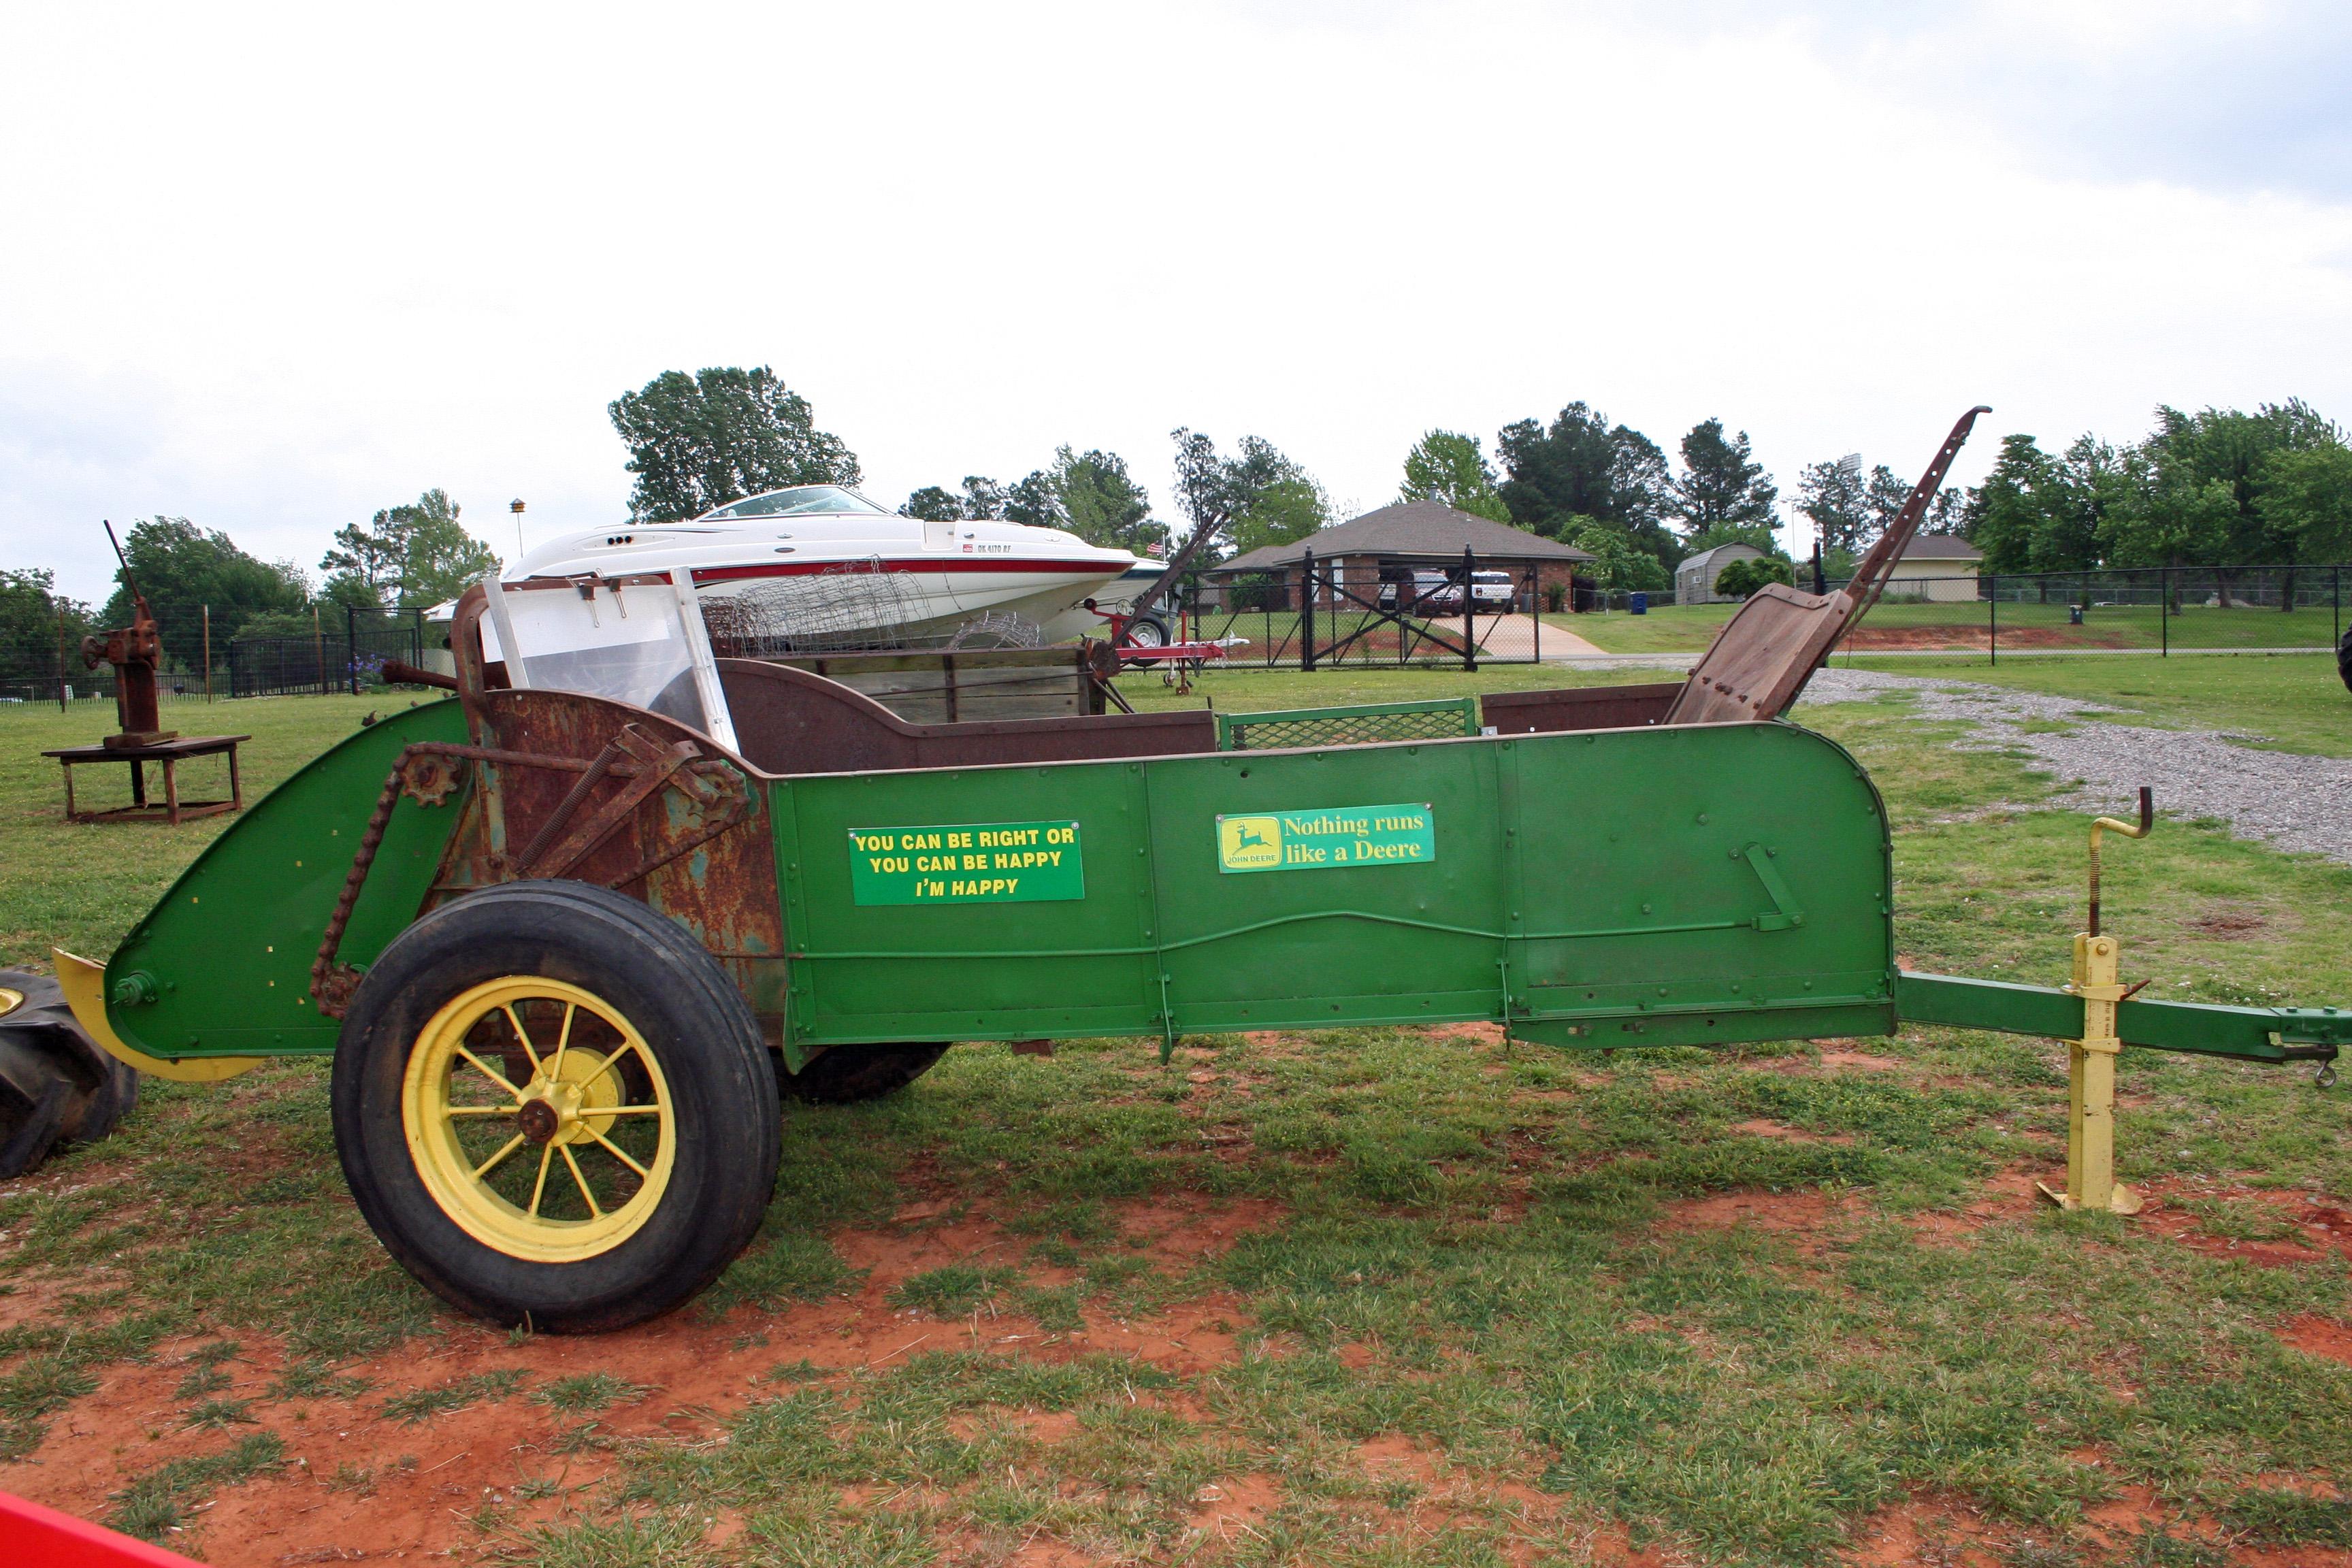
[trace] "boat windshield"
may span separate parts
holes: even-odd
[[[709,519],[735,519],[814,513],[861,513],[888,515],[887,510],[852,489],[838,486],[820,485],[785,489],[738,500],[704,514]]]

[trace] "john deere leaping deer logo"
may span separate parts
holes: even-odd
[[[1250,870],[1274,868],[1280,864],[1282,834],[1279,817],[1272,816],[1221,816],[1218,822],[1221,868],[1225,870]]]

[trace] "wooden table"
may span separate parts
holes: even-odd
[[[236,747],[250,735],[186,737],[143,746],[117,748],[100,744],[47,751],[43,754],[58,759],[64,771],[67,821],[91,822],[164,819],[174,826],[186,819],[240,810],[243,803]],[[127,763],[131,765],[133,803],[131,806],[82,812],[76,807],[72,770],[76,765],[93,763]],[[175,764],[184,760],[222,753],[227,758],[231,795],[228,800],[182,801],[177,789]],[[158,806],[148,800],[143,763],[162,763],[165,801]]]

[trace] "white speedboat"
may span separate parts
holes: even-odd
[[[734,501],[682,524],[627,524],[567,535],[530,550],[505,580],[685,572],[705,601],[730,598],[767,584],[846,571],[877,569],[897,578],[887,604],[895,626],[874,628],[916,637],[938,637],[983,615],[1014,615],[1043,626],[1056,619],[1138,563],[1128,551],[1094,546],[1066,531],[998,521],[930,521],[895,514],[845,486],[817,485],[780,489]],[[844,604],[886,601],[845,592]]]

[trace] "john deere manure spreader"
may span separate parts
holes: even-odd
[[[849,1101],[901,1087],[958,1040],[1126,1035],[1162,1043],[1209,1031],[1498,1020],[1519,1040],[1571,1050],[1888,1034],[1908,1018],[2076,1041],[2069,1203],[2128,1207],[2107,1158],[2114,1054],[2124,1044],[2278,1062],[2335,1055],[2352,1014],[2126,1001],[2112,935],[2081,936],[2068,991],[1901,973],[1895,959],[1888,821],[1872,781],[1842,748],[1779,717],[1883,582],[1974,416],[1962,420],[1850,589],[1821,596],[1769,587],[1741,608],[1686,681],[1355,710],[1218,718],[1192,712],[920,726],[797,668],[711,657],[689,587],[658,576],[489,584],[467,593],[454,621],[455,700],[397,714],[316,759],[218,839],[102,965],[59,955],[78,1018],[109,1050],[146,1072],[217,1079],[274,1056],[331,1053],[334,1131],[353,1196],[386,1247],[425,1285],[469,1313],[558,1331],[607,1330],[674,1307],[707,1285],[754,1235],[778,1168],[779,1093]],[[1394,738],[1349,744],[1370,722]]]

